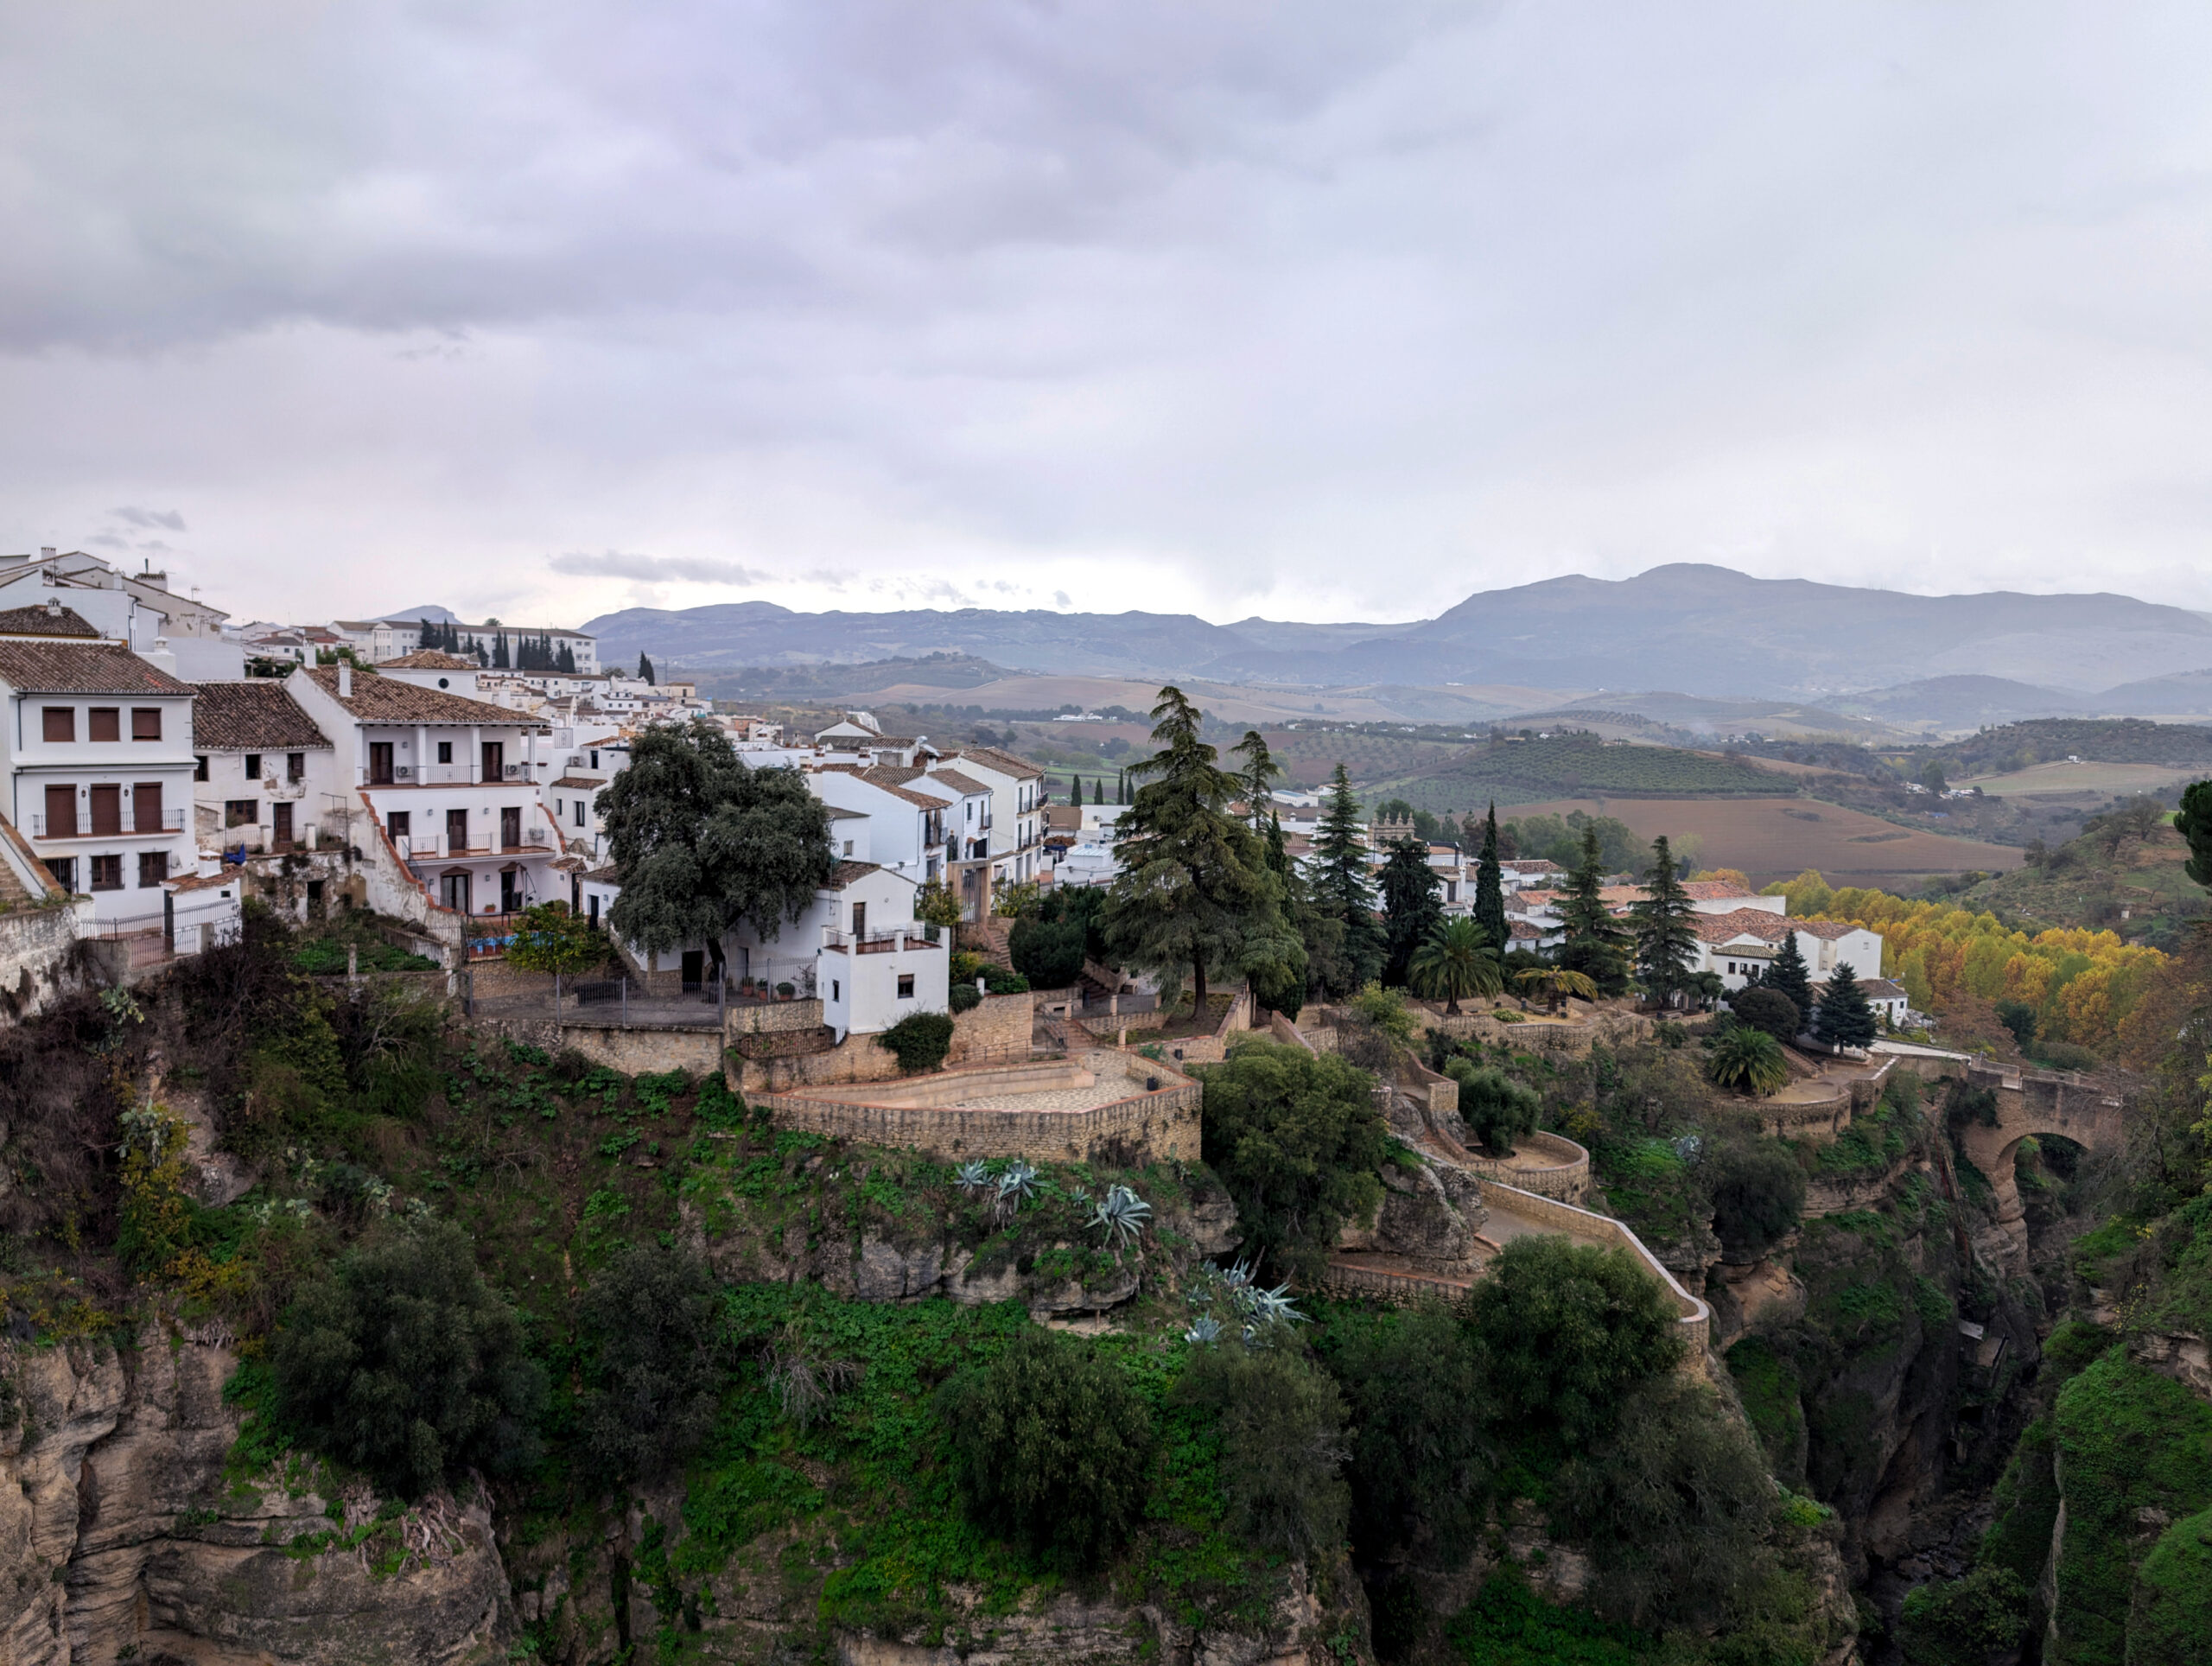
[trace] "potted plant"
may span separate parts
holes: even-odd
[[[792,1000],[796,994],[796,989],[794,984],[788,981],[777,983],[776,991],[779,999],[784,1001]]]

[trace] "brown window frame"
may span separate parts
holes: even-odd
[[[225,827],[226,830],[240,826],[259,826],[260,800],[252,798],[226,801],[224,806]]]
[[[306,754],[302,752],[287,753],[286,778],[289,784],[298,784],[304,781],[306,774]]]
[[[88,860],[88,890],[92,892],[118,891],[124,888],[121,853],[92,854]]]
[[[157,888],[168,879],[169,852],[165,849],[138,852],[138,888]]]
[[[162,708],[132,708],[131,712],[131,738],[134,742],[160,742],[163,738]]]
[[[41,739],[45,744],[74,744],[76,738],[76,709],[73,706],[43,706],[41,709]]]
[[[92,743],[121,743],[121,708],[91,707],[87,709],[87,741]]]

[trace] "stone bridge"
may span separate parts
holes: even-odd
[[[2055,1135],[2090,1149],[2117,1148],[2126,1136],[2125,1098],[2114,1084],[2083,1073],[2038,1070],[1932,1049],[1877,1045],[1877,1052],[1896,1052],[1901,1066],[1913,1069],[1928,1079],[1962,1079],[1969,1088],[1990,1092],[1994,1104],[1994,1123],[1975,1116],[1959,1128],[1960,1142],[1967,1159],[1990,1180],[1996,1199],[1999,1224],[2024,1246],[2024,1211],[2016,1185],[2014,1163],[2019,1141],[2030,1136]]]

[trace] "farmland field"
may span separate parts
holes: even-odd
[[[1959,779],[1954,785],[1978,786],[1986,795],[1999,796],[2088,792],[2102,796],[2142,793],[2166,793],[2212,773],[2205,767],[2187,768],[2150,764],[2087,761],[2078,764],[2059,762],[2035,765],[2002,775]]]
[[[1502,805],[1580,792],[1666,797],[1698,793],[1764,795],[1778,790],[1775,774],[1720,752],[1604,742],[1589,732],[1572,732],[1503,745],[1478,744],[1440,767],[1432,763],[1419,778],[1390,781],[1389,788],[1420,809],[1458,812],[1494,800]]]
[[[1834,885],[1888,886],[1927,874],[1980,869],[1997,874],[2018,868],[2025,859],[2020,849],[1898,827],[1857,811],[1802,798],[1563,798],[1514,805],[1513,817],[1581,811],[1618,817],[1642,837],[1698,836],[1701,866],[1739,868],[1756,883],[1791,877],[1806,868],[1818,868]]]

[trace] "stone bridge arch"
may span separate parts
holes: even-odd
[[[2024,1246],[2024,1209],[2018,1195],[2013,1166],[2019,1141],[2032,1135],[2054,1135],[2092,1150],[2116,1148],[2125,1137],[2125,1101],[2112,1085],[2082,1074],[2011,1067],[1975,1060],[1966,1067],[1967,1085],[1992,1092],[1997,1110],[1993,1127],[1974,1118],[1960,1129],[1961,1144],[1968,1160],[1990,1180],[1996,1199],[1999,1223],[2010,1236]]]

